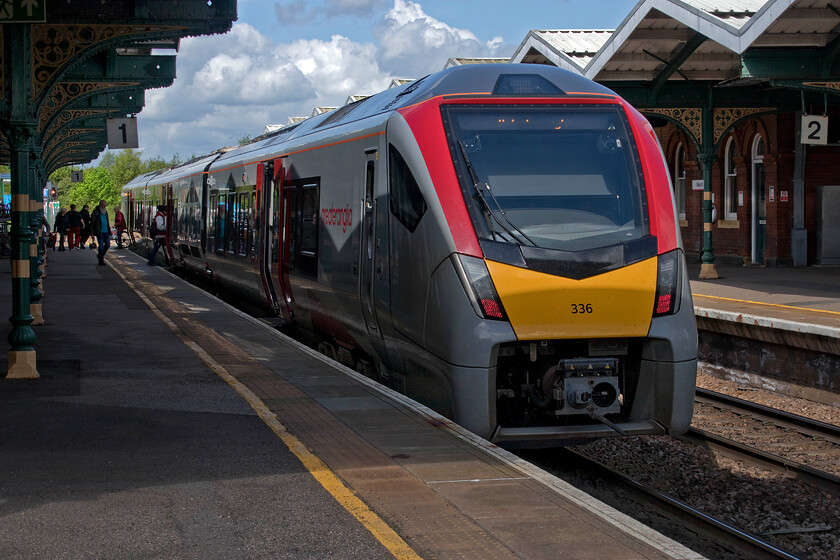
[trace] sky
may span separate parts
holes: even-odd
[[[393,78],[417,78],[443,69],[448,57],[510,57],[531,29],[615,29],[638,1],[632,0],[238,0],[238,19],[227,34],[183,39],[176,59],[177,77],[172,87],[146,91],[146,106],[138,116],[139,143],[143,158],[160,157],[168,160],[176,154],[183,160],[226,146],[237,145],[240,138],[261,135],[268,124],[285,124],[291,116],[310,116],[316,106],[342,106],[350,95],[370,95],[386,89]]]

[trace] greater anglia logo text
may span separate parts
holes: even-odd
[[[323,225],[332,227],[337,226],[342,227],[342,232],[345,233],[348,227],[352,226],[352,209],[349,204],[344,208],[334,208],[336,207],[325,208],[321,210]]]

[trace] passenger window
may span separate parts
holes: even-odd
[[[300,249],[299,254],[300,271],[313,276],[317,276],[318,221],[318,214],[319,200],[317,185],[306,185],[302,188],[301,197],[301,217],[300,224],[301,228]]]
[[[414,177],[404,159],[397,149],[393,145],[389,145],[389,172],[390,210],[397,220],[407,228],[410,232],[414,232],[426,210],[427,206],[419,187]]]
[[[283,243],[284,263],[288,270],[314,277],[318,275],[319,209],[320,204],[318,184],[306,183],[287,186],[284,190],[285,222],[283,234]]]

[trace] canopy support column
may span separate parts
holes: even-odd
[[[9,352],[7,378],[38,378],[34,345],[36,337],[31,325],[34,319],[31,313],[31,253],[32,239],[31,216],[31,162],[34,154],[32,149],[37,132],[37,122],[33,117],[32,101],[30,97],[31,63],[30,24],[10,24],[4,25],[9,54],[8,67],[10,90],[10,116],[6,130],[11,149],[10,158],[11,188],[12,193],[10,241],[11,245],[12,306],[11,329],[8,338],[11,347]]]

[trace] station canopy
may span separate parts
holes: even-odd
[[[86,163],[96,158],[107,145],[106,122],[109,118],[133,116],[143,108],[146,89],[171,86],[176,74],[175,59],[180,40],[185,37],[227,32],[236,18],[236,0],[128,0],[103,2],[87,0],[10,0],[0,11],[0,58],[0,163],[8,164],[10,159],[10,138],[15,128],[25,123],[37,149],[46,174],[65,165]]]

